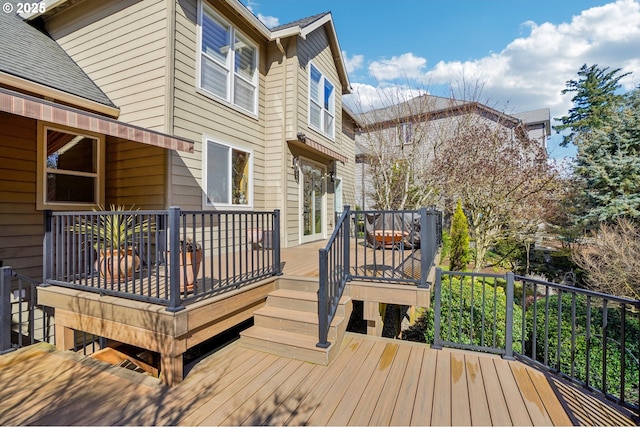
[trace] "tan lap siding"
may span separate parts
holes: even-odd
[[[46,27],[51,35],[84,70],[121,110],[119,120],[160,131],[165,131],[165,115],[166,33],[167,17],[165,0],[123,1],[110,0],[98,3],[94,1],[81,3],[60,14],[55,15],[46,21]]]
[[[198,92],[196,79],[197,37],[197,2],[193,0],[181,2],[176,9],[175,42],[176,47],[175,60],[175,77],[173,131],[175,135],[185,137],[195,141],[194,153],[171,153],[171,187],[170,204],[181,206],[185,209],[201,209],[203,205],[203,182],[202,159],[203,153],[202,138],[206,136],[253,152],[253,183],[254,209],[264,209],[265,201],[265,176],[264,76],[266,45],[252,38],[253,42],[258,46],[260,55],[259,80],[258,117],[245,113],[222,100]],[[239,28],[245,37],[252,37],[245,28]],[[238,28],[237,24],[225,15],[225,19]],[[221,5],[217,2],[213,2],[214,8]]]
[[[4,266],[10,266],[21,273],[33,278],[40,278],[42,274],[42,255],[43,213],[35,210],[36,188],[36,151],[37,129],[36,121],[0,112],[0,258]]]
[[[166,162],[167,150],[158,147],[126,141],[117,141],[107,138],[106,190],[106,205],[114,204],[129,207],[133,205],[140,209],[163,209],[165,205],[166,185]]]

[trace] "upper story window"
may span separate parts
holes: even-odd
[[[38,183],[37,187],[38,207],[43,208],[57,207],[62,208],[85,206],[96,206],[103,203],[104,173],[104,137],[99,135],[80,134],[65,128],[57,128],[46,125],[40,123],[39,130],[40,134],[38,140]]]
[[[258,84],[258,48],[217,14],[208,6],[201,2],[199,18],[200,26],[200,53],[199,88],[251,113],[256,114],[257,110]]]
[[[309,91],[309,125],[332,139],[334,138],[335,118],[335,92],[334,87],[328,79],[312,64],[310,64]]]
[[[219,206],[251,207],[252,203],[252,185],[251,180],[253,159],[251,151],[207,139],[205,143],[205,160],[204,173],[206,184],[206,199],[205,204],[210,207]]]

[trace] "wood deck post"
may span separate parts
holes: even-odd
[[[163,383],[169,386],[173,386],[182,382],[183,380],[183,354],[175,355],[168,353],[161,353],[160,368],[160,378]]]
[[[380,314],[380,306],[379,302],[369,301],[364,301],[363,306],[364,304],[363,316],[367,323],[367,335],[378,336],[382,336],[383,322],[382,316]]]
[[[56,322],[54,327],[55,329],[55,335],[56,349],[64,351],[69,350],[75,348],[75,337],[74,330],[70,328],[60,324]]]

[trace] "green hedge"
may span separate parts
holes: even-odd
[[[547,365],[583,382],[587,381],[587,296],[564,293],[561,298],[557,295],[541,297],[527,309],[526,317],[529,328],[525,354],[544,364],[546,352]],[[607,392],[620,397],[620,392],[622,337],[621,333],[622,311],[619,306],[610,304],[607,311],[606,327],[603,327],[604,310],[600,299],[592,299],[591,306],[589,368],[589,382],[595,388],[604,391],[603,368],[603,340],[605,329],[607,334],[606,357],[607,381],[606,386]],[[638,392],[640,349],[640,323],[638,314],[627,307],[625,333],[625,400],[638,403]],[[533,339],[534,309],[536,314],[535,349],[533,347]],[[560,347],[560,367],[557,363],[557,353]],[[561,317],[558,319],[558,308],[561,299]],[[575,310],[575,323],[571,320]],[[560,338],[558,334],[558,323],[560,323]],[[544,319],[548,319],[546,329]],[[545,340],[548,346],[545,353]]]

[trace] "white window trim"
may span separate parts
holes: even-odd
[[[258,107],[260,87],[259,84],[259,77],[260,51],[259,46],[252,42],[250,38],[238,30],[218,13],[210,6],[199,0],[198,5],[197,39],[196,62],[196,92],[222,103],[242,113],[250,116],[254,118],[258,118]],[[227,81],[227,97],[224,98],[209,91],[202,86],[202,55],[205,54],[202,50],[202,30],[203,14],[206,7],[206,12],[230,27],[230,39],[232,44],[234,44],[236,32],[241,38],[252,46],[256,52],[256,67],[253,79],[250,83],[255,87],[255,94],[253,102],[253,111],[248,110],[241,106],[237,105],[233,102],[234,92],[235,87],[233,82],[236,75],[233,64],[235,63],[234,59],[235,53],[235,49],[230,49],[230,54],[225,67],[229,74]],[[238,74],[237,76],[245,81],[250,82],[247,78]],[[209,59],[221,65],[221,63],[210,57]]]
[[[59,210],[92,209],[104,206],[105,200],[105,153],[106,147],[104,135],[86,131],[82,131],[70,127],[38,121],[37,150],[37,157],[36,206],[37,210],[52,209]],[[95,203],[48,202],[46,199],[47,190],[47,167],[46,134],[48,130],[52,130],[64,132],[97,140],[96,155],[97,172],[95,174],[79,173],[70,173],[70,175],[83,176],[96,176]]]
[[[320,68],[314,65],[313,62],[309,61],[308,80],[308,90],[307,94],[308,106],[308,126],[322,135],[335,142],[336,114],[336,85],[329,79],[325,75]],[[312,82],[311,75],[312,68],[314,68],[321,74],[320,84],[320,88],[322,92],[322,102],[320,105],[320,128],[319,128],[312,124],[311,117],[311,103],[313,102],[311,98],[311,86]],[[324,132],[324,112],[328,110],[324,110],[324,84],[326,80],[332,85],[333,89],[333,121],[332,133],[328,134]]]
[[[220,140],[212,137],[204,136],[203,139],[202,182],[203,196],[202,205],[204,210],[216,210],[220,208],[231,210],[252,210],[254,202],[254,151],[245,147]],[[208,203],[208,158],[209,142],[228,147],[231,155],[233,149],[244,152],[249,153],[249,168],[248,203],[244,205],[229,203],[222,203],[216,202]],[[232,194],[232,189],[229,187],[229,194]],[[232,185],[231,179],[228,185]]]

